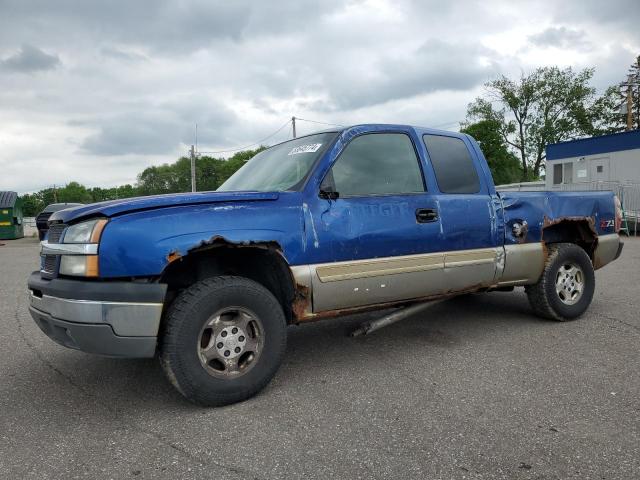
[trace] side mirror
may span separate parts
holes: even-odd
[[[335,200],[339,198],[339,192],[338,192],[324,188],[321,188],[319,193],[319,197],[323,199],[330,200]]]

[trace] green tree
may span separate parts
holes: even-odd
[[[521,180],[529,180],[538,178],[545,157],[545,149],[548,144],[578,138],[598,132],[602,129],[605,102],[598,99],[595,89],[589,85],[595,70],[589,68],[575,73],[571,68],[545,67],[536,70],[515,80],[502,76],[485,84],[487,92],[485,97],[479,98],[468,106],[467,122],[471,123],[486,120],[497,126],[499,134],[507,145],[516,152],[521,164],[522,172]]]
[[[506,143],[500,133],[500,126],[498,121],[494,120],[481,120],[480,122],[464,124],[461,132],[471,135],[479,144],[486,158],[494,180],[495,184],[498,185],[516,182],[522,178],[522,170],[517,157],[509,149]]]
[[[621,122],[624,128],[640,129],[640,54],[630,66],[626,80],[616,86],[611,88],[615,91],[618,105],[620,108],[621,118]],[[628,111],[631,112],[629,120],[627,116]],[[630,119],[630,125],[626,124]]]
[[[139,174],[137,185],[127,184],[115,187],[107,188],[97,187],[87,188],[77,182],[71,182],[63,187],[55,189],[51,188],[43,189],[38,192],[21,196],[24,202],[25,216],[35,216],[51,203],[89,203],[133,197],[137,196],[170,193],[187,192],[191,190],[190,171],[190,159],[183,157],[173,163],[148,167]],[[210,191],[215,190],[250,159],[266,147],[261,146],[257,149],[238,152],[228,159],[205,156],[198,158],[196,162],[196,182],[198,191]]]
[[[23,212],[24,216],[29,217],[33,217],[42,211],[45,205],[43,203],[40,197],[36,194],[26,194],[21,196],[23,203]]]
[[[138,183],[137,188],[140,195],[147,195],[170,193],[187,192],[191,190],[190,159],[186,157],[182,157],[174,163],[148,167],[138,176]],[[228,159],[205,156],[198,157],[196,161],[196,186],[198,191],[214,191],[250,159],[267,147],[259,147],[258,149],[238,152]]]
[[[620,132],[624,131],[626,124],[624,115],[621,111],[621,103],[619,90],[619,86],[611,86],[594,102],[593,107],[589,113],[591,117],[589,121],[592,128],[587,133],[592,136],[596,136]]]
[[[74,181],[57,190],[57,194],[58,202],[63,203],[89,203],[93,200],[91,194],[86,187]]]

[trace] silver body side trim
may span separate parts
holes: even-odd
[[[600,268],[614,260],[616,257],[620,243],[620,238],[618,234],[614,234],[602,235],[598,237],[598,243],[594,255],[594,266],[596,269]]]
[[[328,282],[375,277],[404,273],[424,271],[444,268],[444,253],[431,254],[416,255],[375,259],[360,260],[349,262],[338,262],[330,264],[324,264],[312,265],[320,282]]]
[[[497,268],[503,252],[502,247],[433,253],[329,263],[292,267],[292,272],[297,284],[312,288],[313,306],[309,314],[413,299],[493,286],[497,273]]]
[[[163,303],[142,303],[77,300],[54,297],[45,295],[38,297],[30,293],[30,303],[32,307],[51,316],[56,319],[79,323],[104,324],[110,325],[117,336],[157,336],[163,307]]]
[[[505,264],[504,269],[498,283],[499,286],[514,286],[532,284],[537,282],[544,268],[545,256],[544,247],[541,242],[532,243],[505,245]]]
[[[41,245],[41,255],[96,255],[98,252],[98,244],[52,244],[42,240]]]
[[[307,302],[301,316],[306,317],[332,310],[347,309],[482,289],[486,287],[531,285],[538,281],[543,271],[546,257],[545,246],[540,242],[508,245],[501,247],[444,252],[297,266],[290,267],[296,283],[312,296],[313,302]],[[595,254],[594,267],[598,268],[615,259],[620,241],[618,234],[601,236]]]

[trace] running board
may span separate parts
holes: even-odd
[[[440,303],[449,299],[451,297],[447,297],[403,307],[393,312],[378,319],[366,322],[362,324],[356,329],[350,333],[350,336],[355,337],[369,334],[384,327],[395,323],[424,310],[427,308]]]

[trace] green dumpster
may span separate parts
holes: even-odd
[[[22,200],[18,198],[17,192],[5,191],[0,193],[0,240],[16,239],[24,237],[23,215],[22,208]]]

